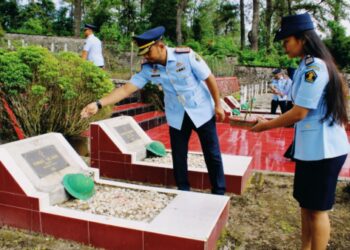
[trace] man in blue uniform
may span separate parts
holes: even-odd
[[[169,125],[169,129],[172,152],[174,175],[177,186],[180,190],[190,190],[190,184],[188,180],[187,163],[188,144],[192,130],[196,131],[199,137],[208,171],[212,187],[212,193],[217,194],[224,194],[225,190],[225,181],[219,144],[216,130],[215,115],[222,121],[225,115],[220,103],[219,91],[214,77],[207,65],[201,57],[189,48],[169,48],[163,43],[162,38],[165,31],[165,27],[159,26],[133,38],[139,47],[138,55],[143,56],[146,62],[142,66],[141,71],[133,76],[128,83],[121,87],[116,89],[109,95],[96,102],[91,103],[84,108],[81,113],[82,117],[88,117],[94,114],[103,106],[117,103],[142,87],[148,82],[154,84],[161,85],[164,92],[165,110],[167,121]]]
[[[273,94],[273,98],[271,102],[271,114],[276,114],[277,107],[279,106],[281,110],[282,113],[285,113],[287,110],[287,106],[286,108],[287,102],[287,96],[292,84],[291,80],[285,77],[281,69],[276,69],[272,72],[274,77],[271,84],[271,89]]]

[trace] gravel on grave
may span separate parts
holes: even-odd
[[[99,215],[111,216],[123,219],[133,220],[145,222],[150,222],[175,198],[175,194],[164,193],[153,191],[136,190],[127,188],[123,188],[105,185],[95,184],[95,194],[90,199],[85,201],[76,199],[73,199],[57,205],[60,207],[68,208],[76,210],[80,210],[86,212]]]
[[[205,163],[203,154],[193,154],[189,153],[188,156],[188,167],[193,168],[206,168],[206,164]],[[167,164],[172,166],[172,160],[171,153],[167,153],[166,156],[162,157],[152,157],[143,159],[143,161],[152,163],[163,164]]]

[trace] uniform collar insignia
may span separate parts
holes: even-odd
[[[191,49],[188,47],[176,47],[175,49],[175,53],[190,53]]]
[[[313,63],[314,61],[314,57],[310,55],[307,55],[305,58],[305,65],[309,65]]]

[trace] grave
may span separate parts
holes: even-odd
[[[224,100],[228,106],[232,109],[236,108],[239,109],[240,109],[241,104],[232,96],[230,95],[225,97],[224,96]]]
[[[90,124],[90,129],[91,167],[99,168],[101,176],[109,178],[149,183],[166,186],[175,186],[173,174],[172,163],[164,163],[146,162],[146,145],[153,140],[144,132],[133,118],[129,116],[121,116],[119,117],[98,121]],[[251,157],[222,154],[227,191],[237,194],[242,193],[251,173],[251,171],[249,167],[252,159]],[[206,167],[204,166],[192,167],[188,167],[189,180],[192,188],[201,189],[210,189],[211,187]],[[203,153],[195,152],[189,152],[189,155],[200,155],[203,160]],[[166,150],[170,154],[170,150]]]
[[[101,179],[97,169],[88,167],[61,134],[55,133],[50,133],[6,144],[0,145],[0,225],[7,225],[80,242],[107,249],[211,249],[215,249],[216,242],[228,218],[229,197],[143,186]],[[142,220],[132,217],[127,218],[103,214],[98,214],[69,207],[63,205],[70,198],[63,192],[62,177],[68,173],[83,173],[91,176],[94,180],[96,186],[114,190],[121,189],[130,191],[132,196],[136,193],[141,193],[141,198],[150,193],[154,196],[166,196],[165,203],[152,216]],[[114,206],[118,206],[119,200],[111,200]],[[129,138],[137,138],[125,135],[124,139]],[[130,206],[131,200],[125,203]]]

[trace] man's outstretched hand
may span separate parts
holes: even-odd
[[[83,108],[80,115],[81,115],[81,118],[88,118],[97,113],[98,112],[98,108],[96,103],[94,102],[93,102],[89,104]]]

